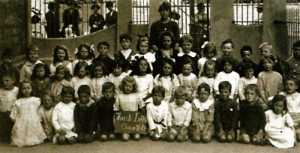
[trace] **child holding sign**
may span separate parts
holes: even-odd
[[[143,100],[142,100],[137,91],[137,84],[135,80],[132,76],[126,76],[122,81],[120,85],[120,90],[124,91],[123,92],[119,94],[114,105],[114,110],[117,111],[138,111],[139,109],[144,112],[145,111],[144,104]],[[124,141],[128,141],[130,137],[131,136],[127,133],[123,133],[122,136],[122,137]],[[139,140],[140,138],[140,134],[136,134],[138,133],[134,134],[134,140]]]

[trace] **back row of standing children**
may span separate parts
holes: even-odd
[[[120,42],[122,49],[114,54],[114,59],[108,56],[110,45],[106,42],[99,42],[98,47],[99,55],[96,59],[92,49],[88,44],[79,45],[74,62],[69,61],[67,48],[63,45],[57,46],[54,51],[53,63],[49,67],[38,60],[38,46],[32,46],[26,54],[28,60],[23,66],[20,72],[11,63],[12,57],[9,50],[3,53],[4,64],[1,74],[2,84],[1,107],[6,109],[2,111],[7,120],[8,114],[15,122],[12,132],[12,143],[19,146],[37,144],[41,141],[28,141],[22,136],[27,135],[20,127],[29,121],[21,118],[38,119],[30,116],[37,116],[37,109],[40,104],[40,100],[31,96],[44,98],[45,90],[49,92],[54,102],[58,103],[53,110],[51,122],[56,132],[53,140],[62,143],[74,143],[76,139],[89,142],[94,137],[91,133],[87,135],[74,133],[75,123],[71,123],[76,103],[81,107],[90,107],[95,102],[103,101],[105,92],[102,85],[111,81],[115,90],[111,93],[116,93],[117,97],[113,105],[115,111],[131,111],[144,110],[147,103],[147,112],[151,117],[151,107],[163,107],[163,101],[167,102],[169,116],[178,116],[175,120],[165,119],[165,124],[153,122],[158,125],[165,125],[168,129],[167,136],[169,140],[173,140],[177,137],[178,141],[187,140],[189,123],[192,117],[191,133],[198,133],[191,137],[197,142],[202,139],[205,143],[209,141],[214,132],[220,141],[233,141],[237,135],[235,131],[238,118],[238,101],[240,101],[240,108],[242,113],[242,104],[254,101],[261,106],[261,110],[271,109],[269,114],[262,113],[258,119],[252,116],[241,115],[241,125],[243,125],[242,119],[249,120],[261,120],[257,123],[256,132],[249,134],[247,130],[242,130],[242,142],[251,142],[261,143],[264,117],[267,117],[267,125],[274,115],[282,114],[280,122],[287,122],[290,128],[293,124],[285,110],[296,114],[292,116],[296,122],[299,117],[299,94],[296,90],[298,86],[297,78],[290,78],[285,81],[285,90],[283,89],[283,80],[282,75],[286,76],[290,73],[281,65],[277,67],[279,59],[274,56],[265,54],[261,63],[265,69],[258,74],[258,67],[250,58],[252,51],[251,47],[246,46],[241,49],[242,63],[241,61],[235,69],[236,61],[231,55],[234,46],[232,40],[225,40],[221,46],[223,53],[222,58],[216,58],[216,46],[212,43],[206,44],[203,50],[203,57],[199,58],[200,54],[191,51],[193,40],[191,36],[183,36],[180,40],[182,52],[173,47],[174,41],[172,32],[165,31],[160,34],[160,51],[152,53],[149,44],[149,39],[145,36],[138,39],[137,51],[131,49],[131,37],[125,34],[120,36]],[[156,137],[163,135],[162,131],[152,125],[148,116],[151,135]],[[260,47],[263,52],[272,51],[272,46],[264,42]],[[275,105],[278,100],[288,106],[277,112]],[[209,125],[201,123],[202,117],[211,124],[214,120],[216,129],[212,131]],[[101,135],[102,140],[113,136],[111,131]],[[246,87],[250,84],[258,85],[250,88],[253,93],[247,93]],[[45,139],[45,134],[37,132],[39,140]],[[38,128],[38,122],[34,122],[28,128]],[[126,133],[122,134],[123,140],[128,140],[130,135]],[[160,92],[162,99],[158,100],[154,91]],[[197,123],[197,110],[204,113],[198,114],[201,122]],[[246,94],[253,94],[257,97],[251,100]],[[278,94],[285,91],[286,100]],[[202,98],[201,91],[210,96]],[[20,92],[15,86],[20,81]],[[97,127],[94,120],[90,128]],[[288,145],[282,147],[292,147],[288,138]],[[36,103],[27,106],[28,101]],[[76,127],[85,124],[83,120]],[[134,138],[139,139],[139,135],[135,133]],[[295,51],[295,60],[299,57]],[[162,87],[163,91],[154,87]],[[275,126],[270,126],[271,132]],[[62,110],[66,114],[59,114]],[[282,71],[273,71],[277,68]],[[17,96],[19,92],[19,98],[16,102]],[[196,108],[192,112],[192,106]],[[247,106],[245,111],[251,108]],[[215,117],[209,117],[212,113]],[[7,93],[11,95],[8,99]],[[86,114],[79,111],[81,115]],[[285,136],[279,134],[280,138]],[[192,130],[194,125],[196,129]],[[67,86],[71,88],[63,88]],[[87,112],[95,112],[95,110]]]

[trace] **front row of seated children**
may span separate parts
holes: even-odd
[[[279,148],[289,148],[294,146],[297,137],[299,142],[299,93],[296,91],[298,87],[295,78],[288,78],[285,82],[285,92],[275,95],[272,101],[268,103],[270,109],[265,112],[263,106],[264,102],[261,100],[260,91],[257,85],[251,84],[246,86],[245,91],[245,99],[238,103],[230,98],[232,87],[230,83],[226,81],[221,82],[218,87],[220,94],[215,100],[208,84],[202,82],[197,89],[197,97],[190,103],[188,99],[189,94],[185,87],[180,86],[175,89],[173,101],[169,102],[165,100],[166,90],[161,86],[155,86],[152,91],[151,101],[146,104],[137,92],[137,84],[134,78],[130,76],[125,77],[120,84],[121,93],[117,95],[115,85],[110,82],[105,82],[102,87],[102,96],[99,100],[95,101],[91,97],[92,89],[87,85],[82,85],[77,89],[78,101],[75,100],[75,90],[70,86],[63,86],[61,93],[61,101],[55,105],[54,98],[51,94],[47,93],[41,94],[41,100],[33,95],[33,89],[31,83],[26,81],[21,82],[18,91],[17,87],[13,87],[14,82],[13,75],[8,74],[2,76],[4,83],[4,88],[0,89],[1,99],[1,123],[8,123],[8,124],[1,124],[1,130],[7,130],[4,136],[11,132],[11,144],[19,147],[26,146],[31,146],[43,143],[46,139],[55,143],[62,144],[73,144],[77,142],[91,142],[97,139],[102,141],[115,139],[113,119],[114,111],[140,111],[147,114],[149,135],[153,140],[157,140],[161,139],[171,141],[176,140],[180,142],[186,141],[189,137],[195,142],[200,142],[209,143],[214,135],[219,142],[230,142],[237,140],[238,142],[260,144],[271,144]],[[127,142],[131,135],[127,133],[122,133],[122,139]],[[12,99],[18,99],[14,102],[4,102],[3,99],[9,97]],[[133,134],[132,137],[136,140],[140,139],[140,134]],[[10,117],[14,123],[9,123],[8,117]],[[5,127],[14,124],[10,129]]]

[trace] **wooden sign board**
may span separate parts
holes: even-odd
[[[141,134],[147,134],[147,128],[146,123],[147,125],[147,119],[145,115],[140,112],[132,111],[119,111],[121,112],[116,112],[114,115],[114,123],[115,133],[123,133],[136,134],[134,133]]]

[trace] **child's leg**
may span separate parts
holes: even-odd
[[[214,127],[212,124],[209,129],[208,129],[206,133],[202,133],[202,140],[204,143],[208,143],[211,142],[211,139],[214,133]]]
[[[167,139],[167,133],[168,135],[167,130],[168,129],[163,129],[161,135],[160,139],[161,138],[163,140]]]
[[[79,133],[77,138],[78,142],[84,142],[84,133]]]
[[[299,143],[300,141],[300,129],[297,129],[295,130],[296,134],[296,138]]]
[[[180,142],[186,141],[188,138],[188,130],[186,127],[184,130],[180,130],[182,129],[182,125],[178,130],[178,134],[179,133],[177,137],[177,141]]]
[[[153,141],[157,141],[159,138],[155,129],[154,130],[150,130],[149,128],[148,133],[149,131],[149,135]]]
[[[225,142],[226,140],[226,134],[223,129],[221,129],[217,131],[216,134],[217,138],[219,142]]]
[[[167,137],[170,142],[173,142],[175,139],[177,135],[178,134],[177,129],[174,125],[170,130]]]
[[[131,136],[127,133],[123,133],[122,136],[123,141],[128,141],[130,137]]]
[[[243,133],[241,139],[242,143],[249,144],[250,142],[250,136],[249,135],[245,133],[244,135]]]
[[[233,142],[235,138],[235,131],[233,130],[231,130],[227,132],[227,137],[226,135],[227,142]]]
[[[85,134],[83,140],[84,142],[89,143],[94,141],[94,136],[91,132],[91,134],[89,133],[87,134]]]
[[[140,138],[140,134],[134,134],[133,136],[134,140],[139,140]]]
[[[74,144],[78,141],[77,140],[75,136],[71,136],[73,137],[67,138],[67,142],[70,144]]]
[[[57,144],[58,144],[62,145],[66,143],[66,137],[63,135],[59,135],[57,138]]]
[[[201,134],[200,130],[197,129],[195,125],[194,127],[192,127],[190,128],[190,132],[192,135],[192,141],[195,142],[200,142],[201,138]]]

